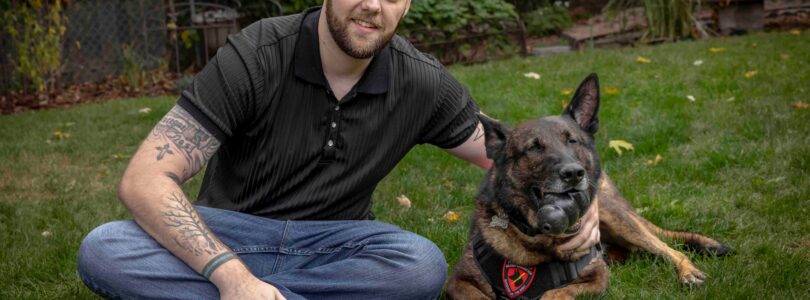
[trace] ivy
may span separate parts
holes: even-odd
[[[36,91],[41,92],[46,90],[53,91],[61,71],[62,61],[61,55],[63,39],[66,30],[64,17],[62,15],[62,5],[61,0],[50,1],[36,0],[28,0],[20,2],[3,1],[2,6],[6,7],[1,14],[4,21],[1,25],[4,31],[8,33],[13,51],[7,54],[9,60],[13,66],[12,84],[15,89],[24,92]]]

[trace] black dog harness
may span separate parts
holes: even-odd
[[[592,247],[590,253],[575,261],[569,262],[549,262],[534,266],[525,266],[513,263],[496,252],[479,235],[475,235],[473,245],[476,263],[494,291],[497,299],[509,299],[532,300],[539,299],[546,291],[565,286],[575,280],[594,257],[601,254],[601,247],[599,243]]]

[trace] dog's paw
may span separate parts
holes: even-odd
[[[556,290],[552,290],[545,292],[541,298],[541,300],[574,300],[575,298],[574,296],[570,294],[567,290],[561,289],[554,289]]]
[[[693,285],[701,285],[705,279],[705,275],[699,270],[695,268],[690,268],[681,272],[680,276],[682,283],[692,286]]]

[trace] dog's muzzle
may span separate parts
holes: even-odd
[[[575,191],[577,190],[566,193],[552,194],[545,194],[541,201],[539,208],[538,215],[541,233],[555,235],[566,233],[574,233],[579,230],[579,225],[578,221],[587,210],[590,204],[590,198],[585,191]]]

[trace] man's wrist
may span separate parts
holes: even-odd
[[[247,268],[242,261],[238,259],[230,259],[221,263],[221,264],[210,272],[208,279],[221,290],[249,281],[253,276],[251,272]],[[214,257],[211,262],[215,259]]]

